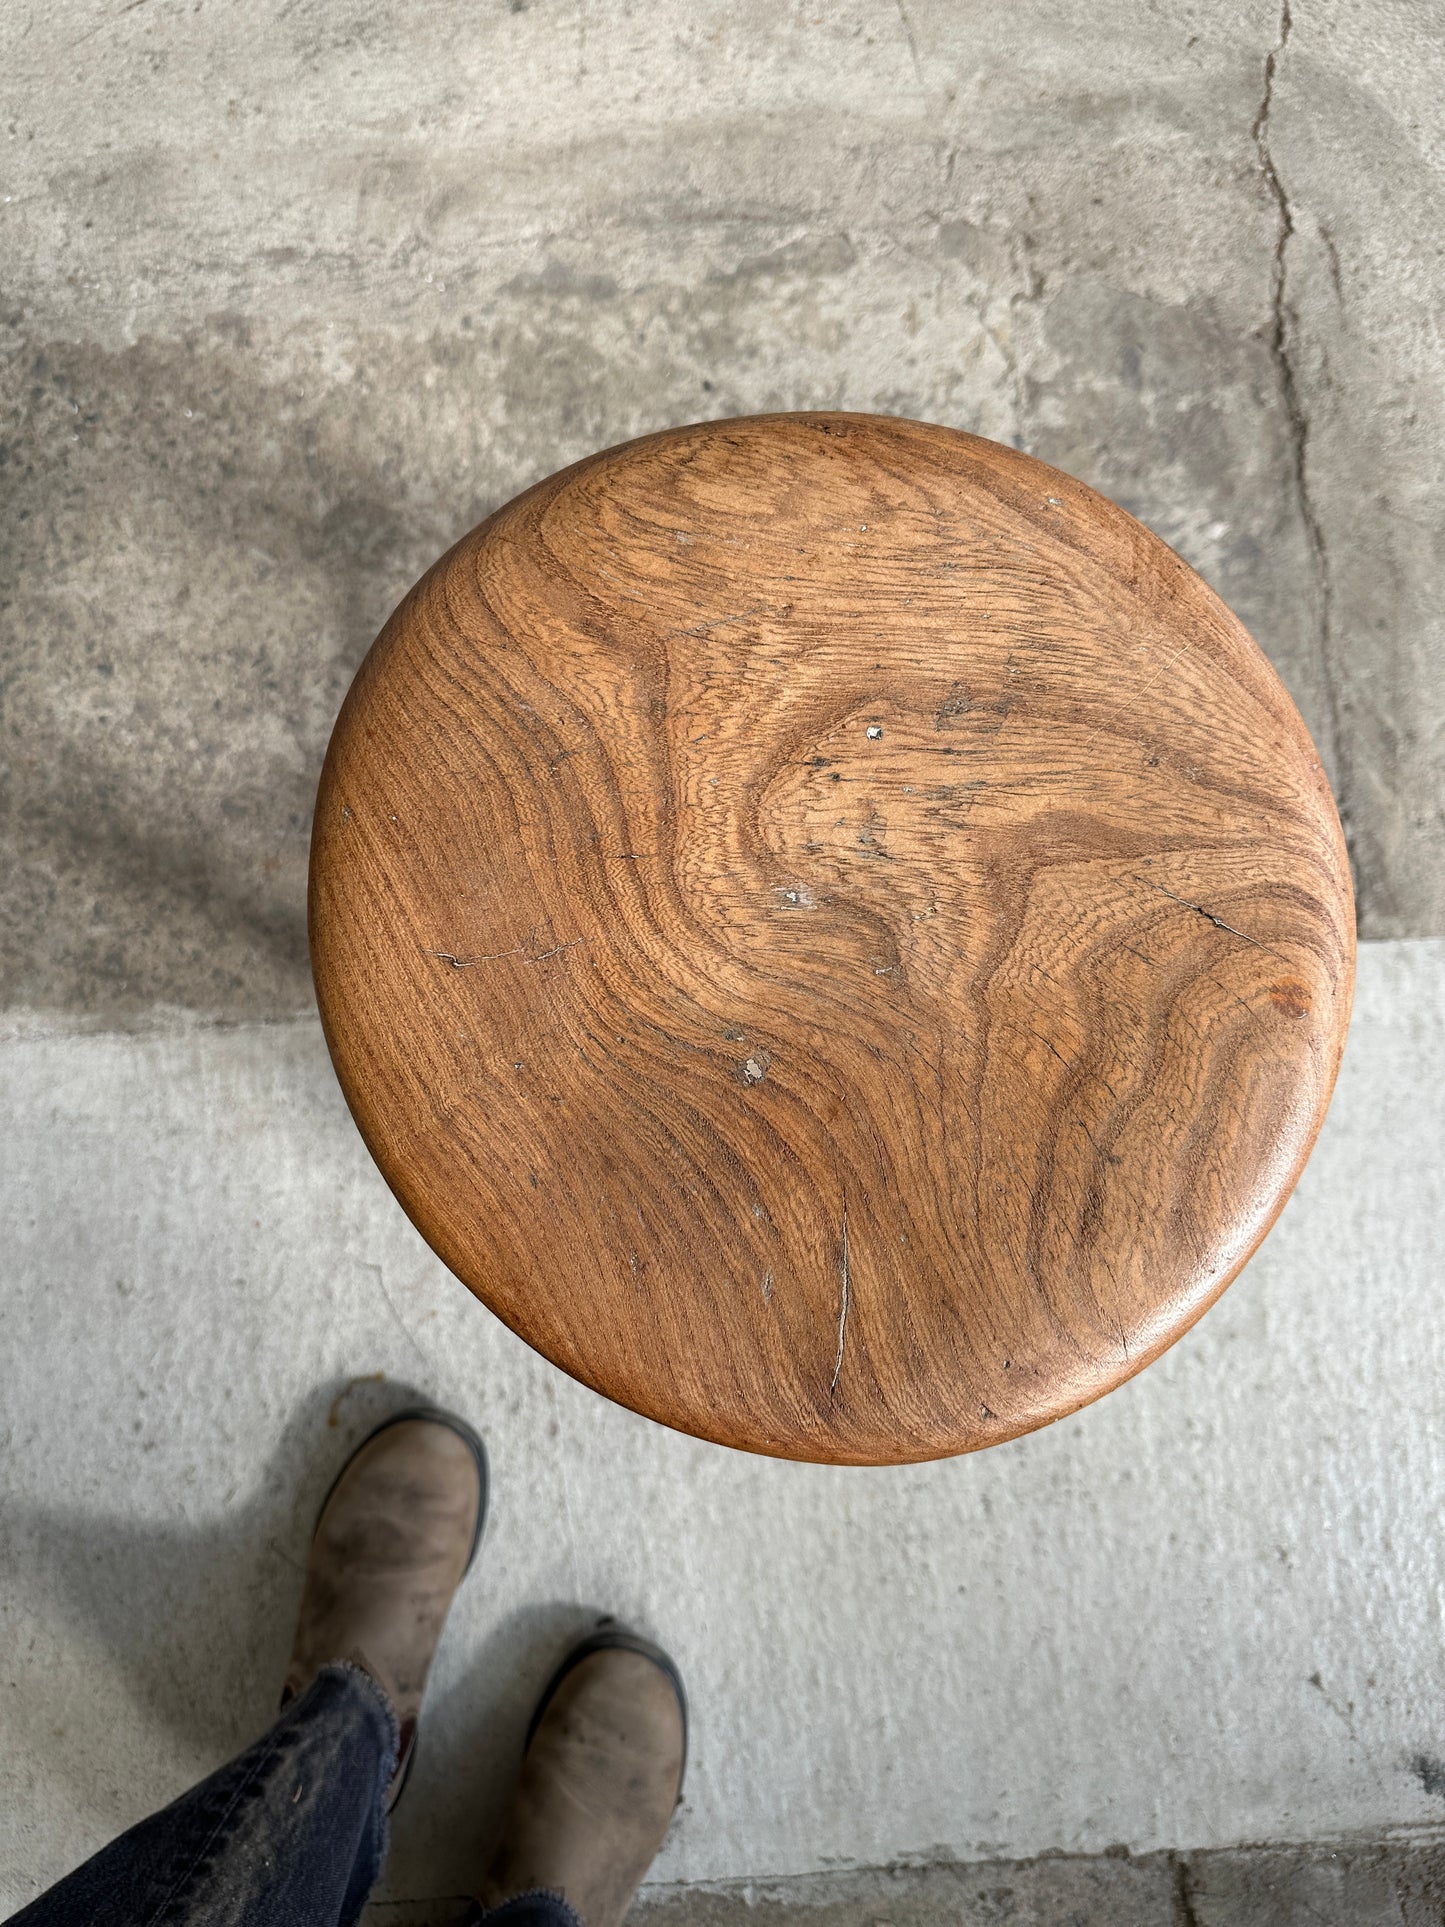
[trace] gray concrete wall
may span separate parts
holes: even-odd
[[[1367,936],[1445,930],[1440,345],[1445,46],[1431,0],[1317,0],[1295,8],[1222,0],[1151,9],[1115,0],[858,0],[814,6],[727,0],[648,8],[613,0],[307,1],[232,8],[183,0],[12,0],[0,13],[0,487],[4,853],[11,911],[0,944],[5,1004],[125,1022],[163,1004],[233,1018],[294,1014],[308,1007],[301,901],[311,793],[330,721],[355,664],[392,603],[433,555],[502,498],[590,448],[688,417],[822,404],[924,415],[1020,443],[1116,496],[1182,550],[1251,625],[1293,690],[1335,777],[1355,856]]]

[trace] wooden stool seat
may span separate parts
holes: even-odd
[[[530,489],[461,541],[407,595],[365,660],[338,720],[320,787],[311,862],[311,940],[320,1011],[342,1087],[380,1169],[434,1250],[514,1331],[587,1385],[669,1425],[751,1451],[838,1462],[894,1462],[956,1453],[1004,1440],[1080,1407],[1144,1366],[1201,1315],[1260,1242],[1300,1172],[1326,1109],[1349,1015],[1354,919],[1346,853],[1326,779],[1300,718],[1258,647],[1199,578],[1122,509],[1032,458],[953,430],[886,418],[814,413],[719,422],[658,434],[597,455]]]

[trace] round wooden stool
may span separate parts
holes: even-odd
[[[726,1444],[788,1457],[860,1463],[925,1459],[997,1443],[1074,1410],[1136,1372],[1188,1328],[1246,1262],[1294,1184],[1322,1121],[1342,1048],[1353,981],[1353,913],[1347,857],[1325,776],[1299,716],[1259,649],[1211,591],[1159,540],[1097,493],[1026,456],[959,432],[886,417],[807,414],[704,423],[603,452],[530,489],[460,541],[405,598],[366,659],[337,722],[320,787],[312,853],[311,939],[319,1007],[338,1074],[362,1134],[402,1205],[437,1253],[511,1328],[577,1379],[657,1420]]]

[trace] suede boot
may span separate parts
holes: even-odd
[[[323,1506],[309,1552],[302,1602],[282,1704],[304,1689],[324,1665],[345,1659],[364,1669],[390,1700],[400,1726],[400,1750],[391,1795],[393,1805],[410,1766],[425,1683],[455,1591],[474,1556],[484,1521],[487,1490],[486,1457],[481,1441],[464,1420],[424,1407],[399,1413],[372,1433],[345,1464]]]
[[[686,1705],[680,1677],[666,1653],[620,1627],[606,1626],[573,1650],[544,1694],[533,1721],[511,1810],[480,1898],[485,1907],[536,1889],[562,1894],[587,1927],[620,1927],[635,1892],[661,1845],[680,1797],[686,1754]]]

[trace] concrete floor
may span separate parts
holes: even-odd
[[[1445,1327],[1433,1313],[1445,1256],[1445,942],[1412,940],[1365,948],[1351,1049],[1323,1140],[1279,1226],[1245,1275],[1194,1332],[1141,1377],[1067,1423],[972,1458],[894,1471],[799,1467],[738,1455],[663,1431],[567,1381],[503,1329],[431,1257],[374,1172],[338,1096],[315,1022],[17,1039],[5,1046],[8,1180],[0,1243],[10,1258],[0,1366],[8,1427],[0,1611],[7,1745],[0,1752],[0,1901],[16,1901],[254,1735],[273,1705],[312,1515],[337,1462],[373,1416],[415,1388],[471,1414],[490,1440],[496,1495],[479,1572],[460,1597],[384,1896],[426,1903],[464,1891],[500,1805],[530,1701],[567,1636],[597,1609],[631,1618],[674,1648],[692,1690],[695,1726],[687,1800],[655,1872],[666,1883],[806,1874],[898,1861],[967,1860],[1429,1835],[1445,1824],[1439,1680],[1445,1569],[1437,1500],[1445,1480]]]
[[[700,1722],[689,1801],[657,1872],[656,1919],[1139,1921],[1441,1920],[1435,1839],[1445,1820],[1440,1711],[1441,1191],[1445,1078],[1445,386],[1440,383],[1445,45],[1426,0],[1199,0],[1150,11],[1120,0],[699,1],[648,10],[621,0],[263,0],[13,0],[0,13],[0,837],[0,1072],[11,1121],[0,1160],[0,1441],[1,1909],[225,1754],[266,1718],[312,1506],[349,1440],[407,1384],[464,1405],[493,1440],[499,1495],[485,1566],[461,1603],[379,1922],[459,1893],[493,1816],[535,1679],[589,1607],[629,1612],[676,1644]],[[1357,870],[1362,1000],[1335,1115],[1297,1198],[1260,1258],[1197,1332],[1139,1381],[1067,1425],[979,1459],[904,1473],[847,1474],[750,1462],[670,1437],[596,1401],[528,1355],[440,1271],[395,1210],[346,1121],[309,1011],[303,877],[315,775],[340,695],[387,610],[429,560],[498,501],[577,454],[673,420],[812,404],[909,412],[1019,443],[1115,495],[1176,546],[1247,620],[1293,690],[1333,774]]]
[[[1057,1857],[1026,1863],[940,1864],[720,1887],[656,1891],[639,1911],[641,1927],[869,1927],[1113,1927],[1360,1927],[1434,1927],[1445,1911],[1445,1854],[1439,1845],[1416,1842],[1334,1849],[1261,1849],[1130,1857],[1118,1853],[1087,1859]]]
[[[275,0],[240,8],[192,0],[11,0],[0,12],[0,444],[0,618],[6,626],[4,863],[11,911],[0,940],[10,1002],[132,1022],[159,1003],[241,1019],[300,1013],[310,1005],[300,906],[314,775],[341,693],[386,612],[425,565],[499,500],[593,447],[697,416],[822,405],[918,414],[1018,442],[1118,498],[1182,551],[1250,625],[1289,683],[1340,787],[1368,936],[1445,935],[1445,599],[1441,598],[1445,391],[1439,379],[1445,47],[1428,0],[1200,1],[1148,10],[1128,0],[697,0],[649,10],[615,0]]]

